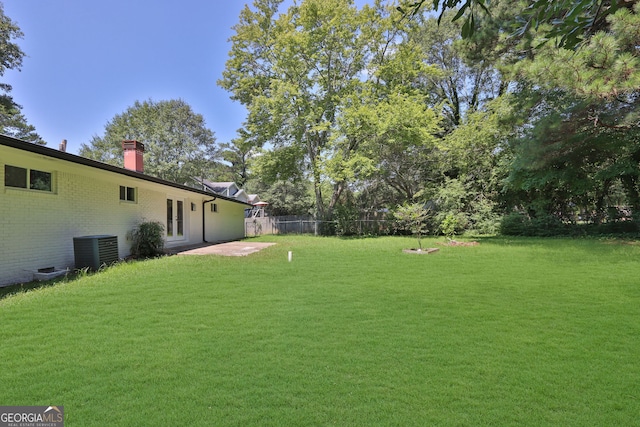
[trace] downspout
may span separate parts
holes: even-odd
[[[206,241],[205,230],[205,204],[215,201],[218,197],[214,197],[213,199],[203,201],[202,204],[202,239],[204,243],[209,243]]]

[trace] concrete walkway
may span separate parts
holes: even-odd
[[[247,241],[235,241],[237,242],[232,242],[217,244],[208,244],[198,245],[197,247],[171,248],[167,250],[178,255],[211,255],[234,256],[245,256],[259,251],[270,246],[275,245],[275,243],[249,242]]]

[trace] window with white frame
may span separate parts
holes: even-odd
[[[135,202],[136,200],[136,190],[134,187],[120,186],[120,200],[122,201]]]

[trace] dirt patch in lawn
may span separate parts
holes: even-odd
[[[439,248],[433,248],[417,249],[413,248],[411,249],[403,249],[404,254],[405,253],[416,254],[429,254],[434,253],[439,251]]]
[[[479,245],[479,242],[474,241],[468,242],[462,242],[454,240],[450,240],[452,241],[444,242],[438,242],[437,244],[445,246],[460,246],[464,247],[475,246]]]

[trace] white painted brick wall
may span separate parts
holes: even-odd
[[[166,221],[166,196],[184,199],[185,235],[184,241],[167,242],[167,246],[202,243],[202,201],[211,197],[184,190],[177,189],[111,172],[0,146],[0,285],[4,284],[31,280],[33,271],[43,267],[74,268],[73,237],[105,234],[118,236],[119,257],[126,257],[130,252],[126,234],[141,220]],[[219,213],[211,213],[208,204],[205,208],[208,241],[236,240],[244,237],[244,205],[218,199]],[[8,188],[4,185],[4,164],[53,172],[55,189],[52,193]],[[119,185],[137,188],[137,203],[119,201]],[[191,202],[196,204],[196,212],[191,211]]]

